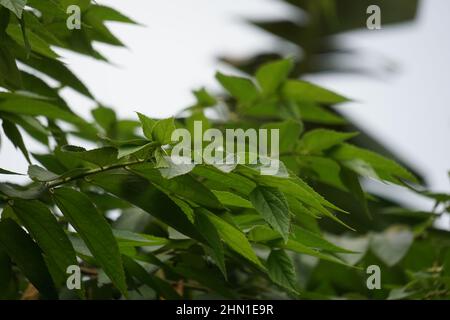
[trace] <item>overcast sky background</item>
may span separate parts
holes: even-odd
[[[169,117],[192,102],[191,90],[204,85],[211,90],[219,90],[213,76],[217,69],[228,72],[234,71],[225,65],[218,63],[216,57],[222,55],[244,56],[270,49],[279,44],[279,40],[262,31],[245,23],[246,19],[293,17],[298,13],[280,1],[272,0],[248,0],[242,1],[212,0],[106,0],[97,2],[113,7],[146,26],[111,24],[112,31],[126,44],[127,50],[103,45],[95,46],[116,65],[110,65],[63,51],[59,51],[71,68],[82,79],[101,102],[115,108],[121,117],[134,117],[133,111],[139,111],[154,117]],[[450,168],[450,39],[448,33],[450,29],[450,1],[438,0],[423,0],[417,20],[412,24],[372,31],[366,30],[345,35],[340,39],[350,47],[358,49],[370,56],[383,56],[395,62],[397,72],[387,77],[377,78],[359,75],[342,75],[330,74],[307,77],[312,81],[337,91],[358,101],[343,105],[339,108],[365,129],[425,175],[433,190],[449,191],[450,185],[447,173]],[[27,164],[9,142],[3,141],[0,167],[26,173]],[[66,89],[64,94],[75,112],[88,116],[93,103]],[[407,196],[402,199],[426,208],[429,204]]]

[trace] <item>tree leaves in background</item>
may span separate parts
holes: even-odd
[[[395,265],[405,256],[413,242],[414,236],[410,230],[404,229],[391,229],[384,232],[385,233],[376,234],[372,235],[370,243],[370,247],[374,254],[382,260],[386,265],[391,266]]]

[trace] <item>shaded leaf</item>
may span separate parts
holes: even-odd
[[[290,258],[284,250],[272,250],[268,258],[266,263],[269,277],[277,284],[293,292],[297,292],[296,277],[294,266]]]
[[[110,227],[106,220],[100,214],[91,202],[87,196],[73,189],[63,188],[59,188],[54,191],[54,198],[56,203],[64,215],[75,229],[93,254],[96,260],[119,290],[125,295],[127,294],[127,287],[119,249]]]
[[[39,291],[44,297],[51,299],[57,299],[57,294],[53,282],[43,257],[39,248],[26,232],[16,223],[12,219],[7,219],[0,222],[0,244],[7,253],[17,265],[28,279]]]
[[[78,265],[76,258],[75,252],[70,241],[52,213],[42,202],[25,200],[15,200],[12,207],[14,212],[27,229],[31,234],[46,255],[57,267],[59,273],[64,279],[66,276],[66,271],[69,266],[74,265]]]

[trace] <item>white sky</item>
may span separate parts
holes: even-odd
[[[211,0],[105,0],[96,2],[112,6],[146,26],[144,27],[120,24],[110,24],[113,31],[127,45],[128,50],[101,45],[97,46],[116,66],[109,65],[70,53],[61,51],[70,67],[88,86],[100,101],[115,108],[121,117],[134,117],[133,111],[138,111],[157,117],[170,116],[193,101],[190,91],[204,85],[212,89],[217,89],[214,79],[215,70],[232,71],[228,67],[215,61],[218,55],[244,56],[273,48],[279,41],[268,34],[244,23],[246,18],[275,18],[293,16],[295,11],[276,0],[247,0],[243,1]],[[356,32],[342,38],[350,47],[357,48],[370,55],[380,55],[396,62],[398,71],[387,77],[380,78],[352,75],[329,75],[314,76],[309,79],[358,100],[340,108],[382,142],[394,150],[426,176],[433,190],[449,191],[449,179],[446,172],[450,169],[450,69],[450,40],[447,33],[450,28],[450,19],[446,18],[450,10],[450,1],[438,0],[424,0],[419,17],[413,25],[386,28],[382,30]],[[26,163],[8,142],[4,139],[0,159],[0,167],[26,173]],[[92,103],[72,92],[66,90],[65,94],[74,110],[83,115],[88,115]]]

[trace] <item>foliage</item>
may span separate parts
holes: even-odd
[[[291,58],[260,65],[254,77],[239,77],[217,73],[217,79],[228,94],[214,95],[203,89],[193,92],[198,101],[176,118],[154,119],[139,113],[134,120],[119,120],[113,109],[99,105],[92,111],[92,119],[85,119],[74,113],[60,94],[62,88],[69,87],[97,103],[91,92],[59,59],[52,47],[60,47],[103,60],[107,60],[91,46],[94,40],[118,46],[122,44],[105,26],[105,21],[134,22],[115,10],[84,0],[75,1],[83,10],[84,28],[70,31],[65,28],[65,0],[43,1],[29,0],[24,11],[25,0],[2,1],[0,32],[1,49],[0,68],[0,114],[4,137],[10,140],[29,162],[28,183],[22,185],[6,182],[0,183],[0,298],[13,299],[30,296],[42,298],[132,299],[227,298],[449,298],[450,237],[448,232],[435,229],[432,222],[450,206],[450,195],[423,192],[414,174],[392,160],[353,144],[357,132],[327,128],[328,124],[340,125],[346,121],[331,111],[330,105],[348,101],[346,97],[301,80],[287,78],[294,67]],[[169,136],[174,129],[184,127],[192,131],[192,121],[202,121],[204,127],[225,128],[279,128],[281,140],[282,175],[270,176],[260,175],[253,165],[238,165],[233,168],[209,165],[175,166],[168,157],[173,146]],[[417,212],[398,207],[393,203],[365,192],[360,183],[365,177],[411,188],[436,201],[436,212]],[[373,263],[382,267],[382,289],[371,291],[367,289],[365,268]],[[84,276],[83,287],[76,292],[66,288],[67,266],[80,265]],[[30,153],[22,137],[24,133],[48,148],[47,154]],[[96,147],[90,150],[69,144],[74,137]],[[0,169],[2,175],[16,174],[6,169]]]

